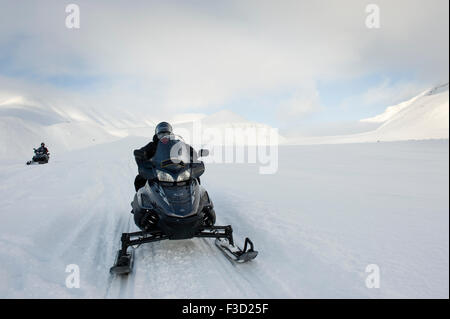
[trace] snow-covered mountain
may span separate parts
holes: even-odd
[[[223,110],[209,115],[198,113],[177,114],[169,120],[174,124],[174,129],[184,136],[187,142],[192,142],[194,132],[201,135],[203,144],[219,144],[223,145],[238,144],[252,144],[252,133],[257,132],[257,143],[264,141],[270,144],[304,144],[351,143],[385,141],[436,139],[449,139],[449,87],[448,83],[428,90],[409,100],[387,108],[383,113],[374,117],[361,120],[362,123],[378,123],[379,127],[372,131],[351,135],[286,139],[277,133],[274,139],[272,128],[265,124],[250,121],[228,110]],[[99,110],[73,107],[69,105],[59,106],[44,104],[19,96],[0,96],[0,159],[11,159],[19,157],[30,157],[32,148],[44,141],[49,145],[52,153],[78,149],[115,140],[128,136],[142,136],[150,139],[153,134],[155,125],[159,120],[141,117],[122,110],[110,110],[101,114]],[[220,138],[211,139],[214,134]]]
[[[432,139],[449,139],[449,84],[447,83],[435,87],[397,105],[387,107],[383,113],[373,117],[360,120],[364,123],[379,123],[379,126],[374,130],[362,133],[349,135],[319,137],[297,138],[289,140],[289,144],[321,144],[374,142],[381,141],[421,140]]]
[[[449,87],[448,83],[422,93],[410,100],[387,108],[385,112],[375,117],[362,120],[368,122],[378,122],[383,124],[370,135],[381,140],[396,140],[419,139],[436,139],[449,137]]]
[[[31,101],[21,97],[13,97],[0,102],[0,159],[10,159],[20,157],[28,157],[32,156],[32,148],[37,146],[44,141],[50,146],[51,153],[86,147],[95,144],[107,142],[117,139],[120,136],[99,121],[102,119],[94,119],[87,114],[69,109],[63,110]]]
[[[66,151],[79,149],[98,144],[114,141],[127,136],[142,136],[150,139],[153,135],[155,124],[162,119],[143,118],[136,114],[130,114],[123,110],[100,110],[85,108],[77,108],[70,105],[57,106],[39,102],[19,96],[0,96],[0,159],[6,159],[27,158],[32,156],[32,148],[37,146],[43,141],[48,145],[52,154]],[[179,133],[190,143],[193,139],[194,131],[201,136],[202,144],[210,143],[223,145],[230,144],[246,144],[253,143],[245,135],[255,131],[259,142],[264,139],[273,144],[284,140],[279,134],[275,140],[271,134],[271,127],[264,124],[249,121],[238,115],[228,110],[223,110],[210,115],[198,113],[177,114],[168,120],[174,124],[175,133]],[[207,136],[212,131],[221,138],[210,140]],[[245,138],[225,138],[226,133],[231,131],[234,135]]]
[[[391,118],[404,109],[408,107],[413,103],[419,98],[425,95],[427,91],[426,91],[406,101],[399,103],[399,104],[387,107],[385,111],[382,113],[373,117],[367,118],[360,120],[361,122],[374,123],[381,123],[385,122]]]

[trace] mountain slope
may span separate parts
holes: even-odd
[[[370,123],[380,123],[380,126],[371,131],[357,134],[334,136],[299,138],[295,138],[288,141],[291,144],[324,144],[347,143],[356,143],[386,141],[419,140],[434,139],[449,139],[449,83],[428,90],[409,100],[401,103],[397,105],[388,107],[383,113],[374,117],[361,120],[361,122]]]
[[[404,102],[400,103],[399,104],[387,107],[385,111],[383,113],[376,116],[370,118],[362,119],[361,122],[376,123],[381,123],[385,122],[391,118],[399,112],[408,107],[418,99],[426,94],[426,92],[423,92],[423,93],[416,96],[411,99]]]
[[[32,149],[44,141],[49,147],[52,154],[78,149],[101,143],[110,142],[126,136],[142,136],[151,139],[154,133],[154,127],[157,121],[147,118],[141,118],[134,114],[130,114],[124,110],[103,109],[103,111],[87,108],[75,108],[69,105],[58,106],[43,104],[18,96],[8,97],[2,96],[0,103],[0,159],[29,159],[32,155]],[[249,121],[228,110],[223,110],[210,115],[192,113],[173,115],[175,133],[182,135],[188,143],[193,140],[194,131],[204,139],[203,145],[210,143],[222,145],[231,143],[238,144],[255,143],[245,135],[256,133],[258,141],[272,144],[284,141],[283,137],[277,134],[271,136],[272,128],[264,124]],[[208,137],[208,133],[214,132],[217,138],[212,141]]]
[[[397,135],[400,139],[409,138],[417,139],[424,138],[448,138],[448,132],[449,124],[448,120],[449,112],[448,102],[449,98],[448,94],[449,84],[447,83],[426,91],[411,99],[394,106],[388,107],[385,112],[377,116],[370,118],[361,120],[362,122],[383,123],[376,131],[382,136],[391,138]]]
[[[380,139],[385,140],[425,139],[449,138],[449,98],[448,83],[445,90],[432,90],[426,94],[418,96],[417,98],[410,102],[410,104],[389,117],[384,122],[376,131],[372,134]]]

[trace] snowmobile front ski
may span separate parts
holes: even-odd
[[[197,233],[192,237],[207,238],[216,238],[216,245],[226,256],[232,260],[240,263],[249,261],[253,259],[257,256],[258,252],[254,250],[253,244],[249,238],[245,239],[244,249],[241,249],[234,244],[232,227],[230,225],[226,226],[205,226]],[[121,248],[117,254],[114,266],[110,268],[110,273],[120,275],[127,274],[132,271],[133,263],[133,249],[130,253],[127,249],[131,246],[164,240],[170,238],[159,230],[154,230],[152,231],[142,231],[130,233],[123,233],[121,239]]]
[[[215,241],[215,245],[223,252],[226,257],[233,261],[240,263],[247,262],[253,259],[258,255],[258,251],[255,251],[253,245],[252,241],[248,238],[245,239],[244,248],[242,249],[237,246],[232,242],[228,241],[228,239],[224,238],[217,238]]]
[[[123,253],[120,249],[116,255],[116,259],[113,267],[110,268],[110,273],[113,274],[120,275],[124,275],[128,274],[132,272],[134,259],[134,249],[131,249],[130,252]]]
[[[123,233],[121,237],[121,249],[117,253],[115,261],[114,266],[110,268],[110,273],[118,275],[124,275],[132,272],[133,267],[134,255],[134,251],[133,247],[129,252],[128,250],[129,246],[138,245],[149,242],[162,240],[168,238],[159,231],[155,231],[147,232],[139,231],[141,232],[127,233]]]
[[[42,160],[31,160],[26,162],[26,165],[32,165],[43,164],[47,164],[49,161],[49,159],[44,159]]]

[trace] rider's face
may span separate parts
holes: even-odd
[[[158,139],[160,139],[165,136],[171,134],[168,132],[161,132],[157,134]]]

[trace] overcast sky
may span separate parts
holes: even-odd
[[[0,0],[0,92],[33,96],[40,99],[62,99],[81,106],[88,105],[99,109],[120,108],[140,114],[154,114],[159,118],[170,114],[192,112],[209,114],[222,109],[229,109],[251,120],[261,121],[280,128],[294,128],[313,123],[348,122],[380,113],[387,106],[413,96],[430,86],[448,81],[449,29],[448,0],[407,0],[365,1],[361,0],[257,1],[98,1],[30,1]],[[80,29],[67,29],[65,8],[71,2],[80,7]],[[380,29],[366,28],[366,6],[371,2],[380,7]]]

